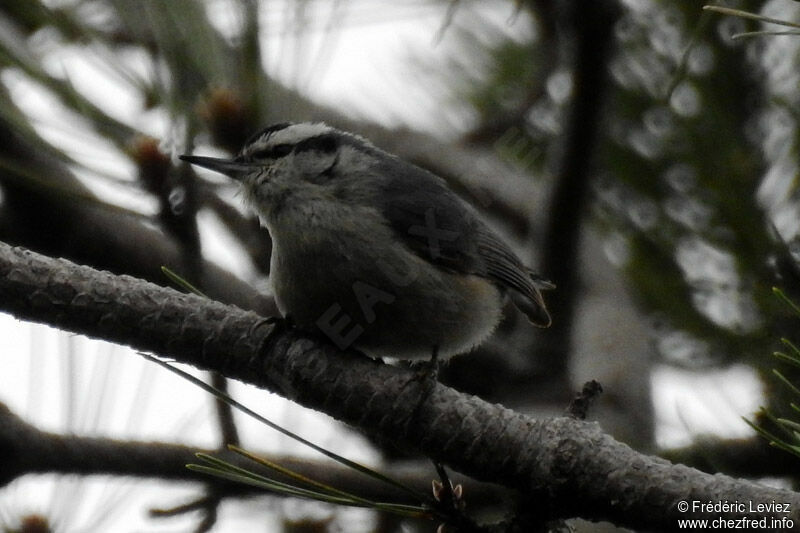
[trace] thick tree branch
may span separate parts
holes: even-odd
[[[800,494],[719,475],[711,475],[641,454],[603,434],[596,424],[563,418],[537,420],[439,385],[431,386],[404,369],[382,364],[355,353],[346,353],[294,331],[272,332],[257,314],[166,289],[126,276],[118,276],[0,244],[0,307],[15,316],[146,350],[269,389],[308,407],[321,410],[368,433],[421,452],[479,480],[493,481],[522,492],[543,517],[580,517],[609,520],[624,527],[673,530],[677,520],[693,516],[678,510],[679,501],[708,501],[778,502],[790,504],[789,514],[767,511],[755,517],[789,518],[800,523]],[[733,512],[701,517],[754,516]]]

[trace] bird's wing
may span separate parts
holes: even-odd
[[[501,285],[511,289],[510,295],[517,308],[524,312],[530,321],[534,324],[541,327],[548,327],[551,323],[551,318],[545,304],[535,280],[542,280],[537,275],[533,275],[521,261],[499,237],[482,223],[483,227],[478,229],[476,233],[477,250],[485,265],[486,276]]]
[[[449,189],[441,178],[415,166],[398,160],[394,160],[384,168],[378,170],[377,175],[383,176],[380,186],[381,210],[399,240],[419,256],[438,266],[457,272],[482,276],[509,290],[516,307],[525,313],[533,324],[544,327],[548,326],[551,320],[535,282],[529,271],[515,254],[479,217],[475,211]]]

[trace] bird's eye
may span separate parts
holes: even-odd
[[[252,157],[258,159],[277,159],[285,156],[292,152],[294,146],[290,144],[280,144],[256,151],[251,154]]]

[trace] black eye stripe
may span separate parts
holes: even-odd
[[[327,153],[332,153],[338,149],[339,142],[336,135],[328,133],[311,137],[302,141],[297,144],[297,152],[310,151],[315,151]]]
[[[293,152],[298,153],[312,151],[328,154],[332,154],[338,150],[340,143],[340,137],[332,133],[325,133],[304,139],[296,143],[283,143],[258,149],[253,151],[245,156],[251,159],[263,160],[268,159],[275,160],[286,156]]]
[[[291,153],[293,149],[293,145],[289,144],[278,144],[270,147],[255,151],[250,155],[254,158],[261,159],[275,159],[283,157]]]

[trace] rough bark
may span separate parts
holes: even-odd
[[[800,495],[720,475],[711,475],[639,453],[603,434],[598,425],[567,418],[536,419],[418,378],[409,371],[377,362],[355,353],[342,353],[320,339],[314,339],[292,330],[274,331],[258,314],[171,290],[127,276],[117,276],[0,243],[0,307],[17,317],[153,352],[277,392],[305,406],[325,412],[365,432],[418,451],[476,479],[495,482],[520,491],[547,517],[579,517],[609,520],[621,526],[671,530],[680,518],[709,516],[680,512],[678,502],[777,502],[789,504],[789,514],[765,511],[756,517],[800,519]],[[712,514],[730,518],[753,515],[735,512]]]

